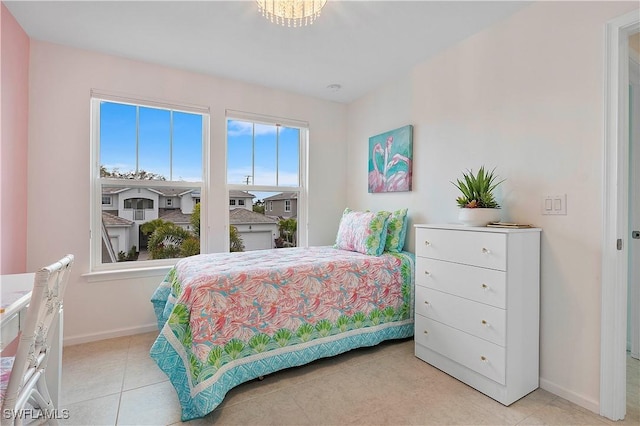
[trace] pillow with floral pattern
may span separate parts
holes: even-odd
[[[334,247],[340,249],[358,252],[369,255],[380,256],[384,250],[386,241],[387,229],[387,220],[390,216],[390,212],[377,212],[379,213],[353,211],[348,208],[346,208],[341,219]]]
[[[403,249],[405,242],[407,226],[408,221],[407,216],[408,208],[404,208],[390,213],[390,216],[387,222],[387,231],[384,251],[391,252],[399,252]]]

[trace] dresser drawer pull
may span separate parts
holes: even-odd
[[[424,273],[426,276],[430,276],[431,274],[429,271],[425,270]]]
[[[487,326],[485,327],[489,327],[489,323],[485,320],[483,320],[485,319],[481,320],[482,325]]]
[[[426,305],[430,305],[429,301],[425,300],[424,303]]]
[[[482,253],[485,254],[489,254],[492,252],[488,249],[483,247],[481,250]]]
[[[484,356],[480,356],[481,361],[484,362],[488,362],[488,358]]]
[[[432,244],[427,240],[425,240],[425,246],[429,246]]]
[[[482,289],[486,291],[490,288],[489,287],[487,284],[483,283],[481,286]]]
[[[428,332],[429,331],[425,330],[424,329],[423,334],[427,335],[425,334],[428,334]]]

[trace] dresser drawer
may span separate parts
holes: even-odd
[[[417,314],[415,320],[415,342],[436,352],[494,381],[505,385],[505,363],[506,353],[504,348],[484,340]]]
[[[506,336],[506,314],[505,310],[427,288],[417,286],[416,291],[416,313],[501,346],[505,346]]]
[[[430,259],[417,256],[415,281],[417,286],[422,286],[431,288],[501,308],[506,308],[506,272]]]
[[[499,270],[506,270],[506,235],[501,233],[423,228],[417,228],[416,233],[416,256],[429,258]]]

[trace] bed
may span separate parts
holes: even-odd
[[[320,358],[333,356],[360,347],[372,346],[386,340],[406,338],[413,335],[414,256],[407,252],[383,253],[377,256],[326,246],[198,255],[180,260],[168,274],[153,295],[152,300],[160,332],[150,351],[151,356],[170,379],[177,392],[181,404],[183,421],[205,416],[220,404],[229,390],[242,383],[286,368],[303,365]]]

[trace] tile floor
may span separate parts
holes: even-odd
[[[191,421],[186,425],[217,424],[283,425],[326,424],[384,424],[543,425],[591,425],[614,424],[608,420],[541,389],[537,390],[509,407],[505,407],[416,358],[413,351],[413,339],[397,342],[387,342],[372,348],[359,349],[333,358],[319,360],[309,365],[279,372],[266,377],[263,381],[248,382],[230,391],[222,404],[205,418]],[[70,418],[61,424],[102,425],[180,425],[180,408],[175,390],[147,354],[155,336],[154,332],[64,348],[61,408],[68,409]],[[637,361],[629,361],[630,404],[626,420],[615,425],[639,424],[640,372]]]

